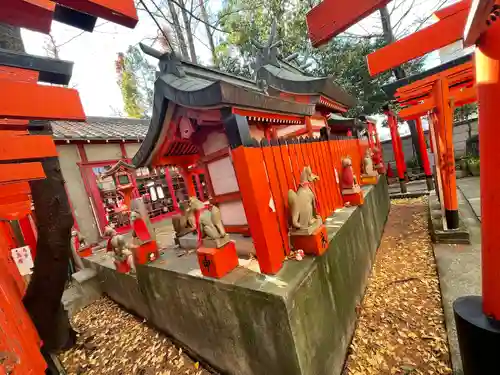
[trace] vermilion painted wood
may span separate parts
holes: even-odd
[[[4,134],[4,132],[0,130],[0,161],[31,159],[35,159],[47,157],[53,157],[58,155],[56,148],[51,136],[20,135]]]
[[[326,158],[323,152],[325,142],[317,142],[313,144],[316,153],[316,157],[318,162],[319,169],[322,175],[322,179],[321,184],[324,191],[324,199],[325,213],[326,217],[325,218],[331,215],[334,209],[333,205],[333,201],[331,191],[331,183],[330,178],[332,174],[330,170],[326,167]]]
[[[339,148],[339,142],[334,140],[328,141],[332,160],[333,160],[333,165],[337,173],[335,177],[340,179],[342,169],[341,164],[342,157]],[[343,202],[341,193],[340,188],[340,184],[335,179],[336,193],[336,208],[343,207]]]
[[[26,216],[31,213],[31,201],[29,200],[22,201],[13,203],[1,204],[0,207],[0,220],[18,220]]]
[[[299,145],[294,143],[289,145],[289,153],[292,166],[292,169],[297,188],[300,183],[300,176],[301,164],[299,160],[298,149]]]
[[[472,0],[464,0],[457,2],[449,6],[438,10],[434,12],[434,16],[438,19],[441,20],[463,10],[469,11],[471,6]]]
[[[269,187],[272,195],[276,213],[276,219],[278,223],[282,246],[286,254],[290,254],[290,249],[288,237],[288,221],[286,216],[289,211],[288,206],[288,200],[286,195],[284,195],[280,182],[277,165],[278,160],[276,160],[273,154],[273,148],[277,148],[277,146],[264,146],[262,149],[262,153],[269,181]]]
[[[15,182],[24,182],[29,180],[45,178],[45,174],[42,167],[41,163],[35,162],[30,163],[14,164],[0,164],[0,184],[10,183]]]
[[[367,56],[368,67],[370,75],[374,76],[404,63],[450,44],[461,39],[467,16],[467,10],[462,10],[443,19],[436,23],[429,26],[398,41],[380,49],[372,53]]]
[[[498,152],[498,106],[500,95],[500,24],[497,20],[482,36],[477,48],[475,56],[479,112],[479,139],[481,143],[480,151],[481,163],[481,174],[480,179],[482,228],[481,232],[482,262],[482,283],[483,309],[486,316],[490,316],[500,322],[500,279],[497,274],[500,267],[500,244],[498,240],[498,224],[500,220],[500,196],[498,192],[498,185],[500,178],[496,156]]]
[[[26,196],[30,194],[30,190],[29,185],[27,182],[23,182],[19,183],[14,183],[10,184],[0,185],[0,201],[5,198],[9,197],[10,196],[22,195]]]
[[[232,151],[233,160],[233,164],[239,185],[243,203],[248,222],[252,235],[261,272],[267,274],[275,274],[281,269],[285,255],[276,215],[269,206],[271,195],[268,184],[261,183],[267,180],[266,171],[264,167],[262,152],[259,148],[247,148],[240,146]]]
[[[37,238],[30,220],[29,215],[23,217],[19,220],[19,224],[26,246],[27,244],[30,248],[32,259],[35,259],[36,254]]]
[[[117,24],[131,28],[134,28],[138,22],[138,18],[136,8],[133,0],[54,0],[58,3],[88,14],[99,17]]]
[[[19,119],[28,119],[65,120],[84,121],[86,118],[79,96],[78,91],[64,87],[52,86],[45,86],[22,82],[17,82],[5,80],[0,80],[0,117]],[[29,107],[25,103],[30,103]]]
[[[275,154],[274,154],[277,159],[279,156],[279,162],[283,167],[284,174],[286,181],[286,186],[287,190],[290,189],[295,190],[297,187],[294,180],[292,170],[290,164],[290,157],[288,151],[287,145],[280,145],[278,146],[273,146],[273,149],[276,149]]]
[[[432,176],[432,172],[430,166],[427,150],[426,146],[426,142],[422,125],[421,117],[417,117],[419,118],[416,118],[416,127],[418,135],[420,152],[422,160],[421,161],[424,172],[427,177]]]
[[[441,161],[440,159],[442,181],[443,185],[444,201],[444,206],[446,210],[458,210],[458,203],[456,191],[456,182],[455,163],[453,141],[453,111],[449,103],[450,99],[448,83],[444,78],[436,82],[435,90],[437,125],[437,133],[439,140]]]
[[[52,1],[46,0],[2,0],[0,6],[0,21],[9,24],[26,28],[47,34],[50,32],[55,5]]]
[[[327,42],[332,38],[344,31],[373,12],[389,3],[391,0],[354,0],[350,1],[348,7],[344,0],[325,0],[310,11],[306,17],[308,28],[310,38],[313,46],[317,47]]]
[[[39,72],[18,68],[5,66],[0,66],[0,80],[6,80],[17,81],[36,84],[38,82]]]

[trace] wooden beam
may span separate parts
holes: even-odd
[[[51,31],[51,26],[55,5],[52,1],[46,0],[2,0],[0,15],[0,21],[12,25],[26,28],[43,33],[47,34]]]
[[[45,178],[45,174],[42,167],[41,163],[35,162],[30,163],[12,164],[0,164],[0,184],[4,184],[18,182],[24,182],[26,181]]]
[[[0,80],[7,80],[23,82],[36,84],[38,81],[39,73],[36,71],[29,70],[21,68],[8,66],[0,65]]]
[[[22,201],[13,203],[1,204],[0,207],[0,219],[5,220],[18,220],[26,216],[31,213],[31,205],[32,207],[31,201],[29,199]]]
[[[58,155],[56,148],[51,136],[41,135],[5,135],[0,132],[0,161],[22,160],[29,159],[35,159],[49,157],[54,157]]]
[[[99,17],[117,24],[131,28],[135,27],[138,21],[137,12],[133,0],[54,0],[60,4],[84,13]]]
[[[10,184],[0,185],[0,200],[10,196],[21,195],[29,195],[30,193],[30,188],[28,183],[26,182],[22,182],[18,183],[14,183]]]
[[[259,117],[271,120],[297,121],[304,121],[304,117],[298,116],[280,114],[262,111],[251,110],[247,110],[233,107],[232,113],[247,117]]]
[[[353,0],[349,1],[349,6],[346,6],[345,0],[325,0],[310,11],[306,17],[309,35],[313,46],[317,47],[327,42],[332,38],[344,31],[373,12],[389,3],[391,0]]]
[[[460,11],[465,10],[469,10],[471,6],[472,0],[464,0],[457,2],[449,6],[438,10],[434,12],[434,16],[439,20],[441,20],[450,16]]]
[[[487,28],[486,22],[489,17],[496,0],[473,0],[467,20],[464,31],[463,36],[464,43],[464,47],[475,45],[481,35]]]
[[[192,165],[197,163],[199,159],[199,155],[187,155],[183,156],[161,156],[155,164],[154,162],[155,166],[164,166],[168,165],[179,166],[186,166]]]
[[[383,72],[401,65],[406,62],[448,45],[462,38],[463,32],[467,17],[467,10],[462,10],[443,19],[438,22],[427,27],[400,40],[376,51],[367,56],[368,67],[370,75],[374,76]]]
[[[85,121],[86,117],[79,96],[78,91],[69,88],[54,86],[45,86],[22,82],[17,82],[5,80],[0,80],[0,117],[16,119],[57,120],[64,120]]]

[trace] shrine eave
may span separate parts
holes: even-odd
[[[281,91],[293,94],[320,95],[324,96],[349,108],[354,106],[358,101],[333,82],[333,77],[312,77],[295,73],[287,69],[278,67],[270,64],[267,64],[259,69],[257,73],[258,78],[264,80],[269,86]]]
[[[423,72],[419,73],[413,75],[396,81],[385,85],[381,87],[382,89],[389,98],[393,98],[396,92],[399,88],[433,75],[463,64],[467,62],[472,60],[473,54],[472,53],[440,65]]]
[[[39,81],[41,82],[64,85],[68,85],[72,76],[73,64],[72,62],[30,55],[23,53],[2,49],[0,47],[0,66],[6,66],[40,72],[39,73]]]
[[[314,114],[314,106],[306,103],[298,103],[280,98],[267,95],[258,91],[257,87],[253,90],[248,88],[232,84],[221,80],[211,81],[201,78],[187,75],[184,77],[178,77],[172,74],[166,74],[159,77],[155,84],[155,91],[158,91],[165,99],[173,102],[178,105],[196,109],[231,107],[236,106],[251,109],[256,109],[270,111],[278,113],[300,115],[308,116]]]

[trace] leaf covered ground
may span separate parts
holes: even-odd
[[[424,198],[393,200],[389,217],[364,298],[360,307],[358,324],[351,344],[344,375],[388,375],[447,374],[452,373],[440,293],[438,276],[427,226],[427,204]]]
[[[211,373],[195,362],[165,336],[147,325],[140,319],[126,312],[108,298],[101,298],[75,315],[73,319],[73,326],[79,333],[77,344],[74,348],[60,355],[60,359],[69,375],[99,375],[103,374],[120,375],[207,375]]]

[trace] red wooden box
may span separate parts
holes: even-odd
[[[313,234],[309,235],[294,235],[290,236],[292,245],[295,250],[302,249],[305,254],[314,255],[318,256],[323,254],[327,249],[329,244],[325,225],[321,225]]]
[[[91,256],[93,254],[91,245],[86,247],[84,247],[77,250],[79,256],[83,258]]]
[[[364,202],[364,196],[362,190],[361,192],[352,194],[343,194],[343,200],[344,204],[345,204],[349,203],[351,206],[355,206],[362,205]]]
[[[159,254],[158,247],[156,241],[147,241],[135,249],[134,253],[135,255],[135,264],[146,264],[155,260],[159,258]]]
[[[219,249],[213,248],[206,248],[202,247],[197,250],[198,262],[203,275],[206,276],[216,278],[221,278],[238,266],[238,258],[234,242],[232,240]]]

